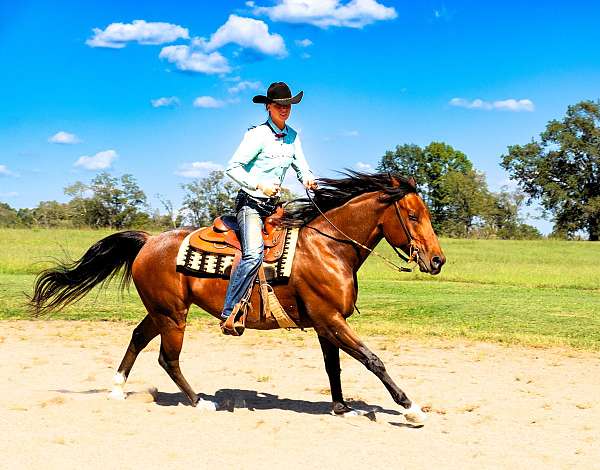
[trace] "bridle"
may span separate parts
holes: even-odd
[[[413,262],[418,263],[419,261],[419,249],[416,243],[415,244],[415,239],[410,232],[407,227],[404,220],[401,216],[400,211],[398,205],[398,200],[394,200],[394,205],[395,211],[400,224],[404,231],[408,241],[409,251],[409,255],[407,255],[398,250],[398,248],[390,244],[398,256],[406,262],[409,263]]]
[[[415,262],[417,265],[419,261],[419,249],[415,242],[415,238],[411,234],[401,216],[398,204],[398,200],[394,200],[394,205],[395,211],[400,224],[403,229],[408,241],[409,250],[409,254],[407,255],[401,251],[395,246],[390,244],[398,256],[404,261],[409,264]],[[307,189],[305,189],[308,198],[318,211],[330,225],[334,228],[348,240],[378,257],[382,259],[385,263],[401,272],[412,272],[414,268],[410,268],[398,265],[377,252],[372,248],[368,247],[349,236],[333,223],[317,205]]]

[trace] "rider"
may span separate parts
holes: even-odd
[[[239,226],[242,255],[240,262],[231,275],[221,316],[221,326],[253,283],[263,259],[263,242],[262,237],[263,219],[274,213],[279,199],[280,188],[286,172],[290,165],[295,169],[298,178],[307,189],[316,189],[315,177],[310,170],[303,153],[300,138],[295,130],[285,124],[291,112],[291,105],[299,103],[304,95],[302,91],[293,97],[290,88],[284,82],[275,82],[269,86],[266,96],[258,95],[253,98],[254,103],[265,104],[269,117],[265,123],[251,128],[246,132],[242,141],[227,166],[226,174],[242,186],[236,198],[236,215]]]

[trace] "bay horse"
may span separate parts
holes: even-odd
[[[275,293],[291,318],[302,328],[313,328],[317,334],[330,384],[333,415],[344,415],[354,411],[343,399],[340,374],[340,349],[359,361],[380,379],[409,422],[421,423],[426,417],[420,407],[411,401],[389,376],[383,363],[361,340],[345,320],[354,312],[358,287],[357,272],[375,246],[384,238],[391,246],[415,257],[421,271],[436,275],[441,271],[445,258],[431,224],[429,211],[417,192],[414,179],[390,174],[370,174],[348,171],[340,179],[321,178],[312,200],[300,198],[284,217],[284,224],[300,227],[293,267],[287,284],[274,286]],[[228,281],[220,278],[195,278],[176,273],[176,258],[181,242],[192,229],[176,229],[153,236],[143,231],[125,231],[113,234],[96,242],[79,260],[61,263],[40,273],[35,282],[30,304],[36,314],[60,309],[78,300],[99,284],[104,284],[120,274],[122,289],[132,280],[148,313],[133,331],[131,340],[115,376],[112,396],[124,398],[123,386],[138,355],[155,336],[160,335],[161,341],[158,362],[194,406],[201,400],[181,373],[179,361],[189,307],[194,304],[218,318],[222,309]],[[246,321],[247,329],[278,329],[275,319],[260,319],[259,296],[256,288],[251,299],[253,308]]]

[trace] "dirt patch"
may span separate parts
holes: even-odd
[[[5,468],[179,468],[190,465],[196,468],[347,468],[597,468],[600,452],[600,363],[598,355],[567,350],[513,348],[477,343],[380,338],[364,338],[386,364],[388,371],[409,396],[429,410],[426,427],[417,429],[409,427],[381,383],[352,358],[342,359],[344,392],[358,409],[375,410],[376,422],[363,417],[339,418],[329,416],[328,384],[318,343],[313,332],[248,332],[241,338],[222,337],[216,329],[190,328],[180,362],[185,375],[202,398],[219,401],[225,411],[209,412],[188,406],[182,394],[157,363],[158,338],[140,355],[126,386],[127,400],[107,401],[111,379],[130,339],[132,325],[98,322],[5,322],[0,322],[3,340],[0,344],[0,453]]]

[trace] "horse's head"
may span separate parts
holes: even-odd
[[[412,260],[417,262],[421,271],[435,275],[440,273],[442,267],[446,260],[436,235],[431,224],[430,214],[424,202],[416,192],[409,192],[401,198],[393,201],[386,210],[382,219],[383,234],[388,243],[403,250]],[[410,179],[410,183],[414,187],[414,180]]]

